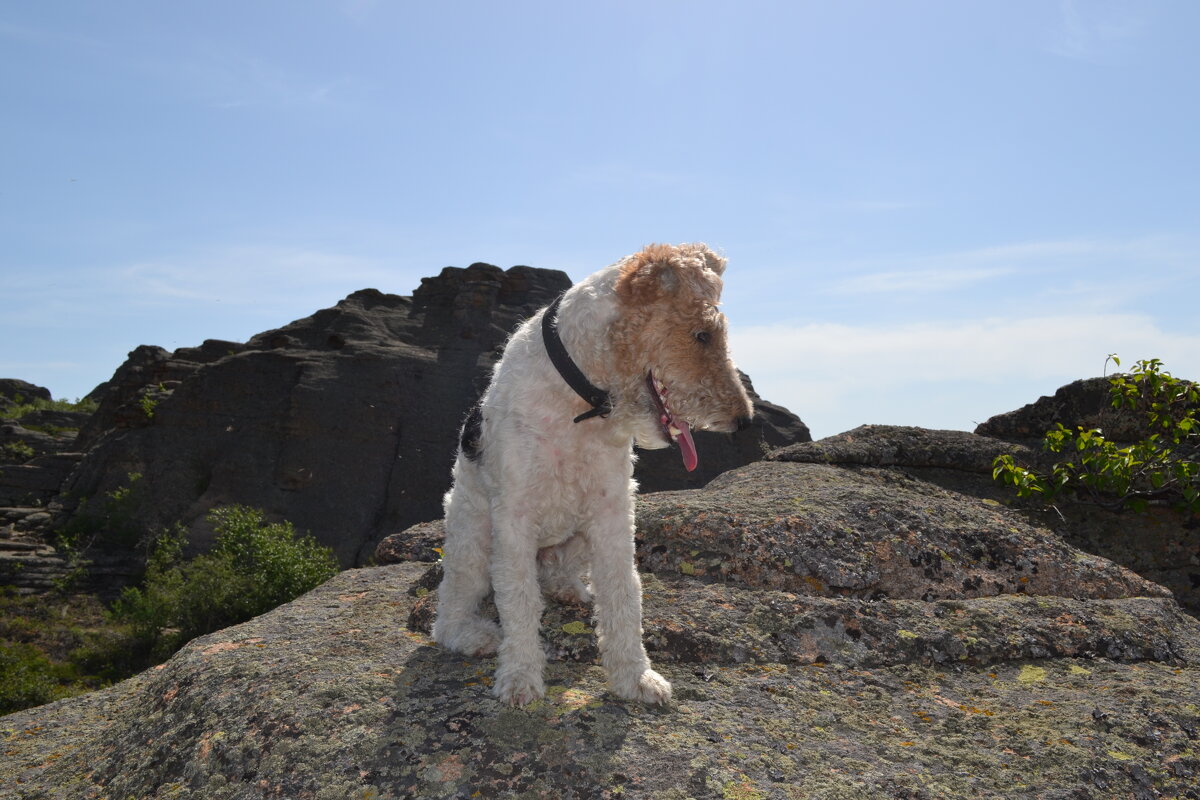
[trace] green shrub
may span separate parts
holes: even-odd
[[[63,526],[54,531],[51,543],[72,567],[72,574],[78,568],[84,571],[89,564],[84,555],[94,547],[105,549],[135,549],[148,535],[138,519],[147,497],[142,473],[129,472],[126,483],[106,493],[103,499],[80,503],[80,510]]]
[[[1200,513],[1200,385],[1176,378],[1164,370],[1159,359],[1138,360],[1130,372],[1110,377],[1110,402],[1114,408],[1142,415],[1148,435],[1137,443],[1121,446],[1105,438],[1101,429],[1068,429],[1059,423],[1044,435],[1043,448],[1050,453],[1069,453],[1072,457],[1054,464],[1047,476],[1016,464],[1011,455],[1000,455],[993,461],[993,477],[1015,488],[1019,497],[1039,497],[1048,504],[1061,495],[1107,507],[1144,510],[1150,502],[1173,502],[1190,513]],[[1109,356],[1119,366],[1117,356]]]
[[[213,509],[208,518],[218,534],[212,551],[187,560],[181,559],[186,537],[179,527],[158,536],[149,558],[143,588],[127,588],[113,606],[114,620],[130,625],[136,639],[151,659],[165,657],[193,638],[253,618],[314,588],[338,572],[338,564],[331,550],[318,544],[311,536],[299,536],[290,522],[266,524],[263,511],[238,505]]]
[[[23,464],[33,458],[36,454],[35,450],[26,442],[18,441],[4,443],[0,448],[0,463],[4,463]]]
[[[5,714],[35,705],[41,705],[71,693],[60,684],[59,669],[37,648],[24,643],[0,642],[0,714]]]
[[[170,394],[161,382],[156,388],[145,388],[139,399],[139,407],[147,419],[153,419],[158,404],[165,394]]]
[[[96,598],[86,595],[50,595],[34,599],[0,591],[0,714],[66,697],[126,678],[164,660],[193,637],[247,620],[316,587],[339,570],[331,550],[316,543],[311,536],[297,536],[291,523],[266,524],[262,510],[235,506],[215,509],[210,515],[218,536],[213,551],[188,560],[183,557],[187,534],[177,525],[159,535],[151,544],[142,588],[128,588],[106,614]],[[129,494],[118,490],[109,496],[118,512]]]
[[[0,403],[0,417],[18,420],[34,412],[43,410],[94,413],[98,407],[98,402],[88,399],[78,399],[74,401],[58,400],[47,400],[39,398],[33,398],[28,400],[18,396],[6,404]]]

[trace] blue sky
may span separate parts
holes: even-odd
[[[242,340],[320,309],[365,286],[405,295],[444,266],[482,262],[561,268],[577,279],[650,242],[707,241],[729,257],[725,298],[734,355],[764,397],[793,409],[822,437],[868,422],[962,429],[1103,370],[1106,354],[1162,358],[1177,376],[1200,378],[1200,48],[1200,4],[1191,0],[943,2],[371,2],[59,2],[0,5],[0,273],[0,374],[44,384],[58,397],[79,397],[108,377],[136,345],[192,346],[207,338]]]

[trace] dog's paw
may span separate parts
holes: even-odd
[[[496,651],[501,640],[501,629],[495,622],[483,619],[474,619],[461,622],[458,626],[439,625],[436,620],[433,630],[434,639],[450,650],[474,657],[493,655]]]
[[[506,670],[502,667],[497,670],[492,694],[503,702],[516,706],[525,706],[534,701],[543,697],[545,693],[544,682],[541,674],[519,669]]]
[[[626,684],[612,686],[613,692],[624,698],[650,704],[663,704],[670,700],[672,693],[672,688],[670,683],[658,673],[652,669],[646,669],[632,681]]]
[[[564,584],[547,589],[547,594],[557,601],[564,604],[585,605],[590,604],[593,599],[593,595],[586,585],[578,581],[572,584]]]

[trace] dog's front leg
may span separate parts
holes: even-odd
[[[591,578],[597,634],[602,663],[606,671],[611,690],[620,697],[649,703],[663,703],[671,698],[671,684],[652,669],[642,642],[641,582],[636,570],[633,529],[633,500],[630,496],[628,506],[594,520],[587,533],[591,547]]]
[[[523,706],[543,696],[545,692],[543,674],[545,655],[539,635],[543,601],[538,581],[537,556],[537,538],[528,518],[507,510],[495,509],[493,513],[492,578],[495,600],[501,623],[502,637],[498,650],[498,662],[493,693],[497,698],[514,705]]]

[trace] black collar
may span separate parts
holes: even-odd
[[[570,357],[557,331],[557,314],[563,295],[560,295],[544,312],[542,322],[543,341],[551,361],[565,382],[583,399],[592,406],[590,410],[574,418],[575,423],[597,416],[606,417],[612,412],[611,398],[608,392],[593,385]]]

